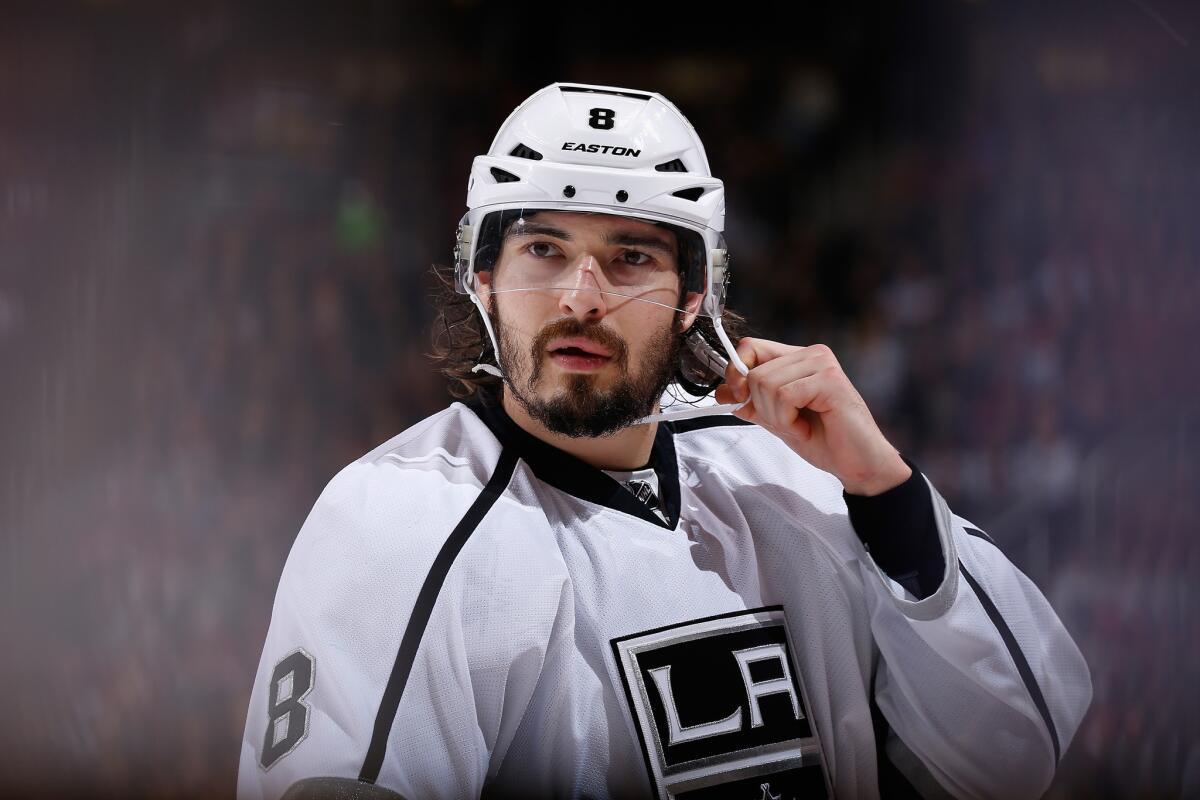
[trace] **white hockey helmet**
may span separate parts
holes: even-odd
[[[495,332],[475,289],[477,272],[493,270],[505,230],[514,220],[543,210],[602,213],[634,218],[671,228],[680,238],[680,268],[688,291],[703,292],[699,313],[712,319],[715,331],[729,357],[744,373],[745,369],[719,322],[726,294],[728,256],[723,235],[725,206],[723,182],[712,176],[704,146],[689,121],[661,94],[605,86],[557,83],[536,92],[513,111],[500,128],[487,154],[474,158],[468,184],[467,213],[460,222],[454,255],[457,289],[471,296],[497,353]],[[501,375],[495,366],[483,363],[475,368]]]

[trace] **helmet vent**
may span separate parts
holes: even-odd
[[[543,160],[543,154],[521,143],[519,143],[510,153],[511,156],[533,160]]]
[[[693,187],[687,189],[679,190],[672,193],[673,196],[688,200],[695,202],[705,193],[705,187]]]
[[[673,160],[662,164],[655,165],[656,171],[663,172],[686,172],[687,170],[685,166],[681,160],[677,158]]]
[[[652,96],[642,93],[612,89],[608,89],[590,86],[566,85],[560,85],[559,88],[561,92],[574,92],[603,94],[626,97],[643,100],[650,100]]]
[[[497,183],[517,182],[521,179],[513,174],[498,168],[493,167],[490,171]]]

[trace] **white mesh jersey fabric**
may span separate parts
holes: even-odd
[[[789,647],[832,791],[837,798],[875,798],[882,794],[872,702],[887,720],[893,744],[912,757],[899,765],[913,784],[936,786],[951,796],[969,798],[1039,797],[1051,780],[1058,751],[1065,751],[1091,698],[1090,677],[1081,655],[1040,591],[988,541],[971,534],[930,485],[947,567],[941,586],[933,596],[918,601],[876,567],[849,524],[839,481],[802,461],[764,429],[717,426],[675,433],[680,505],[679,523],[672,529],[548,485],[522,460],[446,569],[406,678],[375,781],[407,798],[520,797],[643,797],[666,792],[650,773],[653,744],[643,742],[615,648],[622,637],[750,609],[783,608]],[[275,798],[304,776],[359,777],[388,682],[419,595],[447,539],[477,501],[502,458],[503,445],[471,409],[456,403],[347,466],[328,484],[300,531],[284,569],[249,706],[238,784],[239,798]],[[307,730],[288,753],[263,766],[266,731],[283,713],[269,698],[272,671],[300,647],[315,663],[312,690],[302,699]],[[985,603],[960,572],[965,567],[1012,632],[1053,723],[1053,734]]]

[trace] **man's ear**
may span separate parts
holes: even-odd
[[[489,306],[493,272],[489,270],[475,273],[474,286],[474,290],[486,308]]]
[[[689,292],[684,303],[684,314],[681,320],[681,331],[686,332],[694,322],[697,316],[705,294],[701,292]]]

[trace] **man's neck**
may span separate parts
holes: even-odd
[[[628,427],[610,436],[600,437],[572,437],[552,432],[539,422],[531,417],[523,406],[505,390],[502,394],[502,406],[511,419],[526,432],[547,443],[599,469],[614,470],[634,470],[643,467],[649,460],[656,434],[658,422]]]

